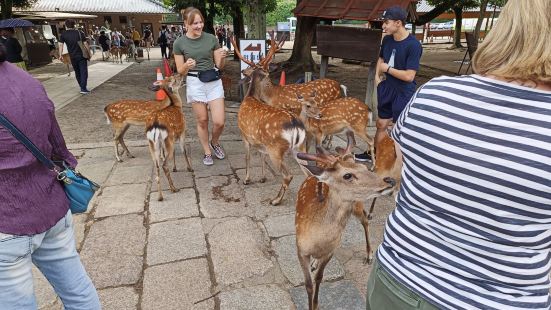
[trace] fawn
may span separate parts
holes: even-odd
[[[374,140],[368,135],[367,128],[372,121],[372,113],[366,104],[356,98],[350,97],[345,97],[327,101],[320,107],[316,90],[308,94],[303,96],[298,93],[296,95],[297,100],[301,103],[302,107],[300,117],[306,128],[309,137],[312,136],[315,140],[315,145],[318,146],[325,137],[345,131],[352,131],[369,145],[373,155],[374,151]]]
[[[114,132],[115,154],[117,161],[122,162],[121,156],[126,152],[128,157],[133,158],[125,143],[123,138],[130,125],[137,125],[141,126],[145,124],[146,117],[153,112],[168,106],[172,103],[168,95],[164,100],[160,101],[152,100],[131,100],[127,99],[114,102],[108,105],[104,108],[104,112],[107,118],[107,122],[112,124]],[[165,84],[167,88],[171,89],[171,92],[181,100],[179,96],[179,89],[184,85],[182,76],[174,75],[165,79]],[[123,147],[122,153],[119,153],[119,144]]]
[[[262,154],[262,178],[259,182],[264,182],[265,156],[267,154],[276,169],[281,172],[283,179],[282,185],[276,198],[270,201],[270,205],[276,205],[280,203],[292,179],[291,174],[283,161],[284,153],[300,148],[303,144],[306,135],[303,123],[289,112],[284,110],[267,105],[247,94],[242,103],[238,115],[238,126],[241,132],[246,149],[246,175],[243,184],[249,184],[250,180],[250,151],[251,147],[258,148]],[[252,85],[249,92],[255,87]],[[255,72],[253,79],[257,77]]]
[[[297,158],[304,160],[312,160],[321,165],[312,166],[308,165],[303,166],[303,170],[307,171],[310,175],[301,185],[297,197],[295,218],[297,253],[300,264],[303,271],[309,303],[309,309],[318,309],[318,302],[319,287],[323,277],[324,269],[332,257],[336,248],[340,245],[343,232],[352,213],[360,220],[364,230],[366,241],[367,263],[371,263],[373,256],[369,239],[369,229],[367,217],[363,207],[362,201],[390,193],[396,183],[390,178],[383,178],[368,170],[365,165],[356,163],[350,151],[353,145],[353,134],[348,132],[348,146],[342,155],[336,156],[326,153],[320,146],[317,150],[322,152],[316,155],[303,153],[298,153]],[[315,286],[311,279],[314,274]]]
[[[173,192],[179,191],[174,186],[167,164],[172,157],[174,164],[173,171],[176,171],[175,150],[175,143],[179,140],[181,149],[184,155],[188,171],[193,171],[185,142],[185,120],[182,108],[182,101],[179,95],[174,94],[167,85],[170,78],[164,80],[155,82],[152,90],[156,91],[163,87],[171,101],[170,106],[151,112],[145,119],[146,134],[149,144],[149,148],[156,170],[156,180],[159,195],[157,200],[162,201],[163,199],[160,181],[160,168],[162,168],[169,183],[170,190]],[[182,79],[182,75],[176,74],[174,79]],[[164,159],[162,154],[165,154]]]

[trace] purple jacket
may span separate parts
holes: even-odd
[[[29,235],[41,233],[49,229],[66,214],[69,204],[61,185],[56,179],[56,174],[48,169],[41,163],[6,129],[0,125],[0,233],[19,235]],[[72,166],[76,166],[76,160],[66,147],[65,142],[54,114],[54,105],[49,99],[41,83],[26,72],[8,62],[0,63],[0,112],[18,128],[48,157],[56,156],[63,159]]]

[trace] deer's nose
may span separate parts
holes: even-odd
[[[383,181],[389,184],[393,187],[396,185],[396,181],[392,178],[388,177],[386,177],[382,180],[385,180]]]

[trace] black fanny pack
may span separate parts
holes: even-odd
[[[198,77],[201,82],[209,82],[213,81],[218,80],[221,78],[221,74],[219,70],[215,69],[209,69],[211,70],[199,71],[196,73],[189,73],[186,75],[191,76]]]

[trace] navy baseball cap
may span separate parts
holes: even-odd
[[[393,6],[388,8],[383,12],[382,17],[383,20],[398,20],[405,21],[407,17],[408,13],[402,8],[398,6]]]

